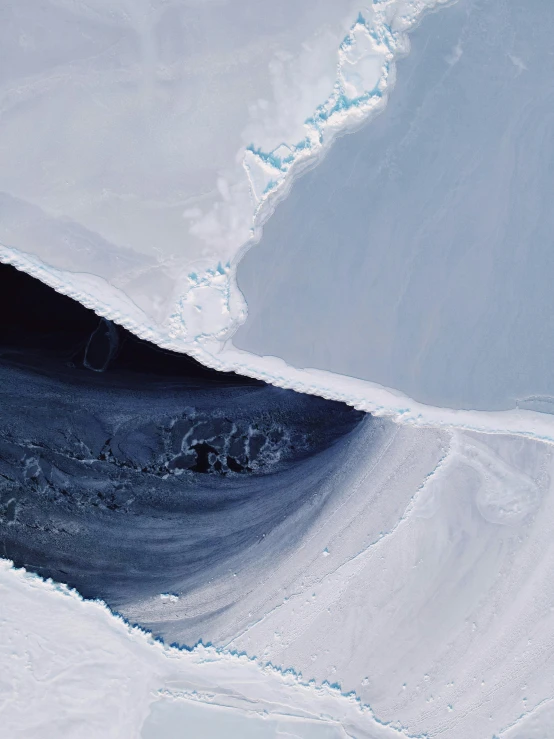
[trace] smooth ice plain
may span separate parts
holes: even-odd
[[[101,375],[24,364],[24,349],[0,358],[0,532],[6,558],[0,562],[0,724],[11,739],[293,737],[303,739],[550,739],[554,734],[554,547],[554,428],[550,371],[553,315],[551,233],[554,9],[544,0],[516,4],[503,0],[324,2],[309,4],[253,2],[15,0],[4,5],[0,39],[0,258],[163,347],[191,354],[210,366],[354,405],[368,414],[275,388],[162,387]],[[226,459],[239,431],[271,453],[253,476],[199,476],[191,467],[192,450],[208,440]],[[299,449],[297,442],[310,424],[325,432]],[[65,577],[91,599],[61,584]]]
[[[191,344],[201,335],[217,335],[234,324],[243,304],[238,294],[229,295],[232,258],[252,236],[260,208],[281,185],[293,164],[318,152],[344,123],[335,99],[339,48],[362,9],[351,0],[324,0],[313,6],[286,0],[277,4],[247,0],[240,2],[136,1],[10,0],[4,4],[1,38],[3,61],[0,77],[0,161],[0,238],[4,257],[89,302],[99,311],[162,343]],[[371,40],[360,27],[362,39],[347,87],[353,101],[381,82],[381,66],[389,52],[386,38]],[[395,5],[406,14],[405,26],[430,0],[405,0]],[[367,24],[385,21],[378,4],[367,7]]]
[[[431,406],[487,410],[526,407],[553,410],[554,294],[552,290],[554,217],[550,201],[554,189],[552,128],[554,121],[552,30],[554,26],[554,5],[540,0],[517,4],[496,0],[461,0],[454,6],[427,18],[412,35],[411,54],[399,63],[395,90],[384,113],[360,131],[337,142],[323,163],[294,184],[293,196],[279,205],[258,246],[250,250],[239,264],[237,278],[250,314],[233,338],[234,346],[257,354],[278,356],[294,367],[312,367],[378,383]]]

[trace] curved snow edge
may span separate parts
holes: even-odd
[[[303,697],[310,694],[310,706],[317,710],[317,699],[337,701],[338,715],[330,715],[328,701],[323,707],[318,719],[341,725],[357,718],[369,719],[371,723],[366,729],[378,732],[378,737],[402,736],[408,739],[417,739],[397,723],[380,721],[374,714],[370,706],[362,703],[355,693],[343,693],[339,686],[324,682],[318,686],[314,681],[304,682],[301,675],[291,668],[282,669],[270,663],[262,663],[244,653],[225,650],[199,643],[192,647],[168,645],[143,628],[129,623],[120,615],[111,611],[103,601],[85,599],[74,589],[28,571],[24,568],[16,568],[11,560],[0,559],[0,581],[5,580],[1,584],[6,585],[6,578],[12,578],[13,588],[18,585],[41,589],[43,595],[50,594],[71,599],[75,603],[81,603],[88,611],[78,611],[84,616],[94,612],[125,638],[130,637],[134,642],[158,651],[159,656],[170,658],[174,666],[174,660],[180,660],[190,668],[202,665],[226,663],[238,669],[242,665],[254,670],[261,677],[266,676],[296,694],[300,690]],[[210,705],[215,697],[212,693],[192,692],[160,688],[151,693],[151,704],[163,696],[193,700]],[[259,698],[247,696],[248,706],[242,709],[252,711],[252,703],[265,713],[278,717],[282,708],[276,699],[273,712],[270,707],[273,703],[262,690]],[[296,707],[298,718],[317,718],[317,714],[302,707],[301,699]],[[223,684],[219,688],[226,689]]]
[[[387,417],[395,422],[423,427],[454,428],[485,433],[518,435],[554,444],[554,415],[519,409],[500,411],[459,410],[429,406],[415,401],[399,391],[371,382],[316,369],[298,369],[275,357],[262,357],[234,348],[229,341],[225,344],[208,337],[200,337],[191,344],[161,336],[144,312],[118,290],[118,303],[127,307],[128,313],[112,307],[96,295],[113,293],[115,289],[101,278],[83,273],[73,273],[73,286],[64,281],[67,273],[45,266],[35,257],[0,245],[0,262],[6,263],[37,278],[58,292],[76,300],[102,317],[117,323],[137,336],[170,351],[187,354],[206,366],[222,372],[231,372],[263,381],[274,386],[341,402],[374,415]]]

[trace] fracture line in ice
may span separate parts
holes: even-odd
[[[296,369],[277,357],[261,357],[212,340],[199,341],[184,345],[175,339],[163,338],[147,315],[119,290],[120,306],[125,305],[126,313],[98,297],[105,293],[102,278],[83,273],[73,275],[73,283],[67,284],[65,272],[45,265],[31,255],[0,245],[0,261],[11,265],[37,278],[57,291],[78,301],[101,316],[122,325],[140,338],[153,342],[165,349],[188,354],[207,366],[220,371],[230,371],[260,380],[272,385],[341,402],[377,416],[387,417],[398,423],[421,427],[448,428],[494,434],[513,434],[554,444],[554,415],[521,409],[494,412],[450,409],[429,406],[415,401],[398,391],[370,382],[311,368]]]
[[[375,16],[371,21],[361,13],[342,42],[338,52],[337,79],[330,95],[305,122],[306,136],[295,144],[282,143],[273,150],[265,152],[254,144],[247,145],[243,162],[250,184],[250,191],[256,206],[254,220],[260,214],[263,204],[283,186],[287,178],[299,164],[320,154],[329,142],[330,135],[364,119],[383,105],[384,94],[388,86],[392,61],[402,46],[398,43],[399,35],[395,34],[386,20],[385,4],[374,4]],[[355,71],[356,66],[361,67],[369,62],[372,74],[364,76]],[[369,77],[369,89],[365,89],[363,82]]]
[[[157,322],[135,304],[121,289],[95,275],[56,269],[40,262],[39,258],[0,244],[0,260],[18,267],[96,311],[99,315],[121,324],[134,333],[165,348],[190,354],[210,366],[214,366],[214,354],[219,354],[218,367],[248,374],[251,368],[240,363],[231,368],[229,360],[220,352],[224,341],[246,316],[246,307],[236,282],[236,268],[241,253],[260,237],[263,223],[288,191],[295,176],[314,163],[325,153],[338,135],[359,125],[384,106],[395,76],[395,60],[409,50],[408,34],[427,10],[446,4],[449,0],[375,0],[363,7],[337,50],[336,78],[330,94],[304,122],[304,137],[294,142],[284,142],[267,152],[253,142],[242,150],[246,188],[250,188],[251,204],[237,203],[235,207],[249,212],[250,238],[245,237],[241,216],[219,225],[225,234],[224,255],[210,267],[189,271],[180,293],[164,321]],[[229,198],[228,187],[222,194],[224,202]],[[214,219],[217,214],[210,213],[205,216]]]
[[[248,145],[244,154],[243,165],[248,177],[254,209],[249,241],[240,248],[238,258],[260,239],[263,225],[274,211],[276,206],[288,193],[295,177],[317,162],[328,150],[337,136],[358,127],[386,107],[389,92],[395,81],[395,61],[409,51],[408,33],[421,19],[424,12],[453,1],[449,0],[374,0],[357,18],[342,41],[338,50],[336,81],[330,94],[304,122],[305,136],[295,143],[283,142],[272,150],[266,152],[254,143]],[[230,265],[226,304],[240,306],[235,315],[229,316],[232,321],[224,329],[227,333],[246,320],[247,309],[236,282],[236,269],[239,259],[235,258]]]
[[[515,721],[501,729],[498,733],[493,736],[492,739],[502,739],[502,737],[506,737],[506,739],[510,739],[509,732],[519,727],[522,723],[535,715],[546,706],[551,704],[554,705],[554,697],[550,697],[544,699],[538,703],[532,708],[522,713]],[[521,736],[517,739],[523,739]],[[542,735],[546,737],[546,733]]]

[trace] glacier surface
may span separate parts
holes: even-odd
[[[177,0],[8,0],[0,12],[0,258],[104,316],[71,320],[63,330],[80,348],[54,356],[57,335],[47,331],[30,350],[25,333],[7,351],[3,333],[15,342],[10,312],[0,332],[0,531],[1,725],[11,739],[210,736],[387,739],[551,739],[554,725],[554,612],[552,526],[554,519],[554,426],[549,368],[552,347],[551,242],[552,8],[542,0],[515,5],[503,0],[375,0],[364,5],[323,0],[314,4]],[[129,363],[128,342],[116,323],[157,344],[280,388],[238,378],[163,374],[143,348]],[[47,297],[35,303],[35,320],[45,322]],[[322,398],[343,401],[366,415]]]
[[[217,368],[235,370],[235,359],[220,354],[225,341],[245,317],[246,307],[235,280],[236,264],[245,250],[259,239],[262,225],[289,190],[294,176],[319,161],[339,134],[352,130],[383,109],[396,77],[396,60],[409,50],[408,34],[426,11],[444,4],[443,0],[386,0],[357,5],[349,0],[318,2],[315,9],[288,1],[267,12],[267,3],[245,2],[241,4],[153,0],[84,3],[67,0],[35,0],[24,5],[11,0],[4,11],[2,46],[6,62],[0,82],[0,259],[26,271],[133,332],[164,347],[188,353]]]
[[[217,726],[217,715],[227,711],[233,719],[225,721],[226,736],[267,738],[281,736],[316,739],[342,739],[353,735],[370,739],[394,739],[399,733],[377,722],[369,708],[329,687],[303,684],[292,674],[261,667],[247,657],[217,652],[214,648],[199,646],[191,651],[168,648],[139,629],[130,627],[98,601],[84,601],[75,591],[10,567],[9,561],[0,561],[1,626],[5,635],[0,650],[3,670],[1,711],[3,732],[12,739],[72,737],[82,739],[135,737],[142,739],[154,739],[156,728],[163,728],[168,739],[182,739],[198,720],[202,726],[197,736],[209,736],[210,724]]]
[[[552,135],[554,104],[550,82],[554,74],[554,58],[550,52],[554,5],[536,0],[517,5],[499,0],[463,0],[452,7],[428,17],[412,35],[412,53],[398,64],[398,83],[385,112],[369,125],[337,142],[323,163],[295,183],[293,196],[278,206],[258,246],[247,252],[238,267],[237,279],[248,305],[249,317],[232,339],[234,346],[254,354],[277,356],[296,368],[313,367],[395,388],[426,405],[467,409],[500,410],[518,407],[552,412],[554,391],[551,369],[554,354],[553,217],[549,194],[554,190]]]

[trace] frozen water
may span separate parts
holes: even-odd
[[[258,725],[257,714],[267,719],[266,728],[278,727],[281,733],[316,739],[342,739],[352,735],[365,739],[397,739],[399,733],[375,720],[369,708],[329,687],[303,685],[292,673],[285,675],[273,669],[263,669],[251,660],[200,646],[190,652],[165,647],[138,629],[129,627],[99,602],[84,601],[73,591],[11,567],[7,560],[0,561],[0,624],[4,635],[0,649],[2,696],[0,707],[3,735],[12,739],[66,739],[117,739],[142,736],[151,739],[156,722],[171,732],[177,702],[180,720],[195,720],[203,713],[208,715],[199,735],[204,736],[217,724],[219,713],[226,709],[237,718],[225,723],[230,731],[225,735],[242,739],[244,728]],[[183,735],[167,733],[173,739]]]
[[[554,189],[552,131],[554,120],[552,33],[554,26],[554,5],[540,0],[519,4],[496,0],[461,0],[457,5],[427,18],[412,36],[412,53],[399,63],[397,86],[384,113],[364,129],[337,142],[325,161],[295,184],[292,197],[280,205],[266,227],[260,244],[245,255],[238,268],[238,282],[248,303],[249,317],[233,338],[234,345],[249,352],[280,357],[295,368],[312,367],[379,383],[429,405],[494,410],[519,406],[551,411],[554,391],[551,368],[554,355],[553,218],[549,195]]]
[[[282,737],[289,739],[343,739],[345,733],[340,725],[333,725],[331,722],[288,717],[268,718],[256,712],[249,713],[223,708],[191,703],[178,702],[173,699],[162,699],[155,702],[142,728],[140,739],[188,739],[192,736],[204,739],[220,739],[224,737],[236,737],[240,739],[278,739]]]
[[[1,268],[0,311],[8,320],[0,327],[0,537],[3,553],[33,571],[75,585],[84,595],[101,598],[129,620],[179,644],[211,643],[215,647],[173,651],[127,627],[104,607],[6,566],[0,573],[0,627],[5,636],[0,653],[0,720],[12,737],[73,737],[173,735],[196,722],[205,734],[235,727],[237,734],[387,739],[445,733],[451,739],[537,736],[549,725],[554,687],[551,672],[554,593],[552,589],[553,444],[515,434],[478,433],[446,425],[439,429],[360,414],[347,406],[210,371],[181,355],[168,355],[112,326],[110,333],[92,312],[9,267]],[[26,289],[30,314],[22,311]]]
[[[538,0],[518,5],[502,0],[463,0],[431,17],[413,34],[413,52],[398,68],[398,83],[389,108],[369,126],[329,145],[384,108],[411,30],[431,1],[281,3],[178,0],[12,0],[4,4],[0,29],[0,257],[92,307],[107,320],[72,320],[64,329],[79,345],[71,351],[49,330],[33,345],[31,328],[1,352],[0,545],[18,564],[76,585],[84,594],[104,599],[128,619],[191,649],[171,648],[66,587],[0,563],[0,726],[10,739],[210,736],[387,739],[446,736],[450,739],[551,739],[553,722],[554,417],[549,375],[552,352],[551,239],[552,9]],[[211,365],[305,392],[302,396],[235,377],[176,374],[157,375],[147,350],[134,353],[116,323]],[[228,341],[246,309],[234,279],[237,260],[302,173],[238,270],[249,308],[248,322]],[[9,312],[18,297],[4,293],[2,336],[18,334]],[[373,414],[361,414],[307,394],[345,401]],[[46,301],[35,301],[33,321],[46,324]]]
[[[551,635],[554,628],[551,524],[554,514],[554,461],[550,444],[508,436],[416,429],[383,421],[377,433],[364,423],[325,487],[317,489],[327,498],[323,512],[296,542],[271,542],[272,562],[268,569],[262,556],[236,569],[236,577],[221,574],[175,598],[151,598],[128,610],[130,620],[172,623],[174,637],[186,632],[186,616],[192,617],[217,648],[196,647],[192,652],[172,650],[127,627],[101,604],[85,601],[61,587],[3,565],[0,572],[0,625],[5,636],[0,653],[4,686],[0,715],[10,737],[137,736],[150,739],[158,729],[177,739],[183,722],[199,722],[216,733],[222,720],[241,737],[257,731],[263,715],[263,737],[274,731],[301,737],[347,737],[382,739],[419,736],[535,738],[549,737],[554,681],[549,666],[554,658]],[[268,665],[295,670],[283,674]],[[233,656],[238,650],[257,660]],[[174,560],[187,561],[179,552]]]
[[[359,124],[384,106],[395,72],[394,59],[407,48],[406,34],[425,10],[444,0],[398,0],[357,5],[353,0],[327,0],[300,6],[295,1],[191,2],[184,0],[118,0],[110,1],[36,0],[23,4],[10,0],[3,10],[0,43],[4,62],[0,76],[0,256],[130,329],[169,348],[206,355],[205,342],[221,340],[243,317],[245,305],[233,279],[238,252],[258,237],[261,225],[287,189],[293,175],[325,152],[337,133]]]
[[[458,738],[502,736],[509,727],[513,737],[528,736],[516,731],[525,716],[543,704],[545,715],[554,689],[549,665],[553,658],[551,634],[554,628],[551,529],[554,499],[552,446],[516,438],[455,432],[448,439],[417,433],[414,439],[396,437],[379,459],[360,499],[351,484],[349,504],[327,520],[319,533],[331,554],[299,565],[299,577],[287,587],[292,596],[227,644],[275,664],[294,664],[306,678],[335,680],[343,691],[354,690],[383,720],[398,720],[410,734]],[[372,519],[391,496],[404,503],[404,513],[377,535],[370,534]],[[356,539],[364,530],[369,537]]]

